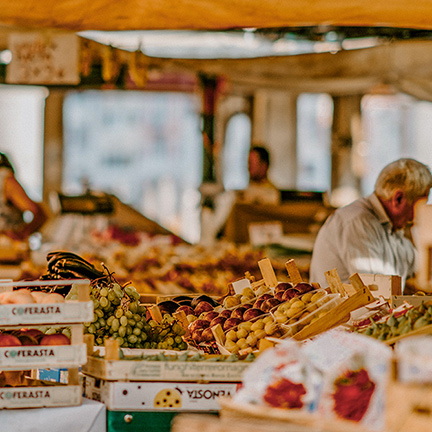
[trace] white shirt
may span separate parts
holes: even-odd
[[[318,233],[313,252],[310,271],[310,282],[317,282],[323,287],[329,286],[323,273],[336,268],[343,283],[349,282],[349,277],[356,272],[374,274],[397,275],[402,276],[402,288],[407,278],[413,276],[415,269],[415,248],[412,242],[405,237],[402,230],[393,231],[391,222],[377,196],[373,194],[368,197],[359,199],[349,205],[335,211],[327,220]]]

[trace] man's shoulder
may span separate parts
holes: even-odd
[[[341,227],[346,227],[355,224],[360,224],[369,225],[379,223],[379,221],[368,198],[361,198],[347,205],[336,210],[329,218],[329,223],[336,224]]]

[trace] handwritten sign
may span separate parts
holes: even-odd
[[[79,69],[79,39],[75,34],[63,33],[47,33],[23,32],[9,34],[8,47],[12,54],[12,59],[7,68],[6,82],[13,84],[35,84],[46,85],[77,84],[80,82]]]

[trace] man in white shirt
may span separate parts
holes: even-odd
[[[432,186],[432,174],[427,166],[413,159],[400,159],[384,167],[377,179],[374,193],[368,197],[359,199],[350,204],[335,211],[320,229],[314,246],[310,271],[310,281],[319,283],[323,287],[328,286],[324,273],[335,268],[343,282],[348,282],[351,275],[356,272],[361,273],[396,275],[402,276],[402,287],[404,287],[406,279],[414,275],[415,269],[415,248],[411,240],[405,236],[404,228],[411,223],[414,217],[414,206],[421,199],[426,199]]]

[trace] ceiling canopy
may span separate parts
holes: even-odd
[[[205,29],[263,28],[327,25],[346,26],[378,26],[420,29],[432,29],[431,11],[432,7],[432,0],[417,0],[408,4],[405,0],[313,0],[132,0],[4,0],[0,9],[0,24],[29,28],[42,28],[65,29],[73,31],[92,30],[108,30]]]

